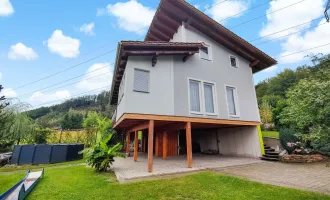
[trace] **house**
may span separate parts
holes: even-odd
[[[209,151],[224,155],[252,157],[257,158],[261,155],[263,146],[260,142],[260,136],[257,128],[260,123],[260,120],[253,78],[253,74],[276,64],[276,60],[267,55],[183,0],[161,0],[150,27],[144,41],[121,41],[118,45],[115,68],[112,82],[111,97],[111,104],[117,106],[116,111],[113,117],[115,129],[126,137],[127,152],[131,142],[131,134],[135,136],[134,160],[138,160],[138,131],[142,131],[142,151],[148,153],[148,172],[152,171],[153,156],[160,156],[164,158],[181,154],[187,154],[187,167],[193,167],[193,153]]]

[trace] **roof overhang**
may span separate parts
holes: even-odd
[[[196,29],[245,59],[249,61],[252,68],[253,73],[255,73],[276,64],[278,62],[266,54],[243,39],[197,9],[184,0],[161,0],[160,3],[144,41],[170,41],[180,25],[184,22],[189,26]]]
[[[154,42],[132,41],[123,41],[118,44],[116,61],[115,66],[114,73],[112,81],[111,96],[111,105],[116,105],[118,101],[119,87],[126,67],[127,61],[129,56],[151,56],[150,66],[155,66],[157,62],[157,56],[166,56],[175,55],[182,56],[182,61],[185,62],[190,57],[196,53],[198,53],[201,46],[203,46],[203,43],[193,43],[171,42]]]

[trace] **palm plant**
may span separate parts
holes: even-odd
[[[116,157],[125,157],[124,154],[118,152],[122,147],[123,146],[119,143],[113,146],[109,146],[108,144],[111,139],[113,135],[114,134],[109,134],[107,137],[102,140],[103,136],[103,134],[98,134],[96,142],[97,143],[90,148],[84,150],[80,153],[86,153],[86,160],[87,164],[91,166],[97,170],[98,171],[107,171],[110,167],[114,161],[115,156]]]

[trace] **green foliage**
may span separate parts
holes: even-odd
[[[40,128],[36,128],[35,133],[33,136],[33,142],[37,144],[45,144],[47,143],[47,139],[53,132],[54,131],[48,128],[44,129]]]
[[[84,113],[80,111],[76,111],[72,109],[70,109],[64,116],[62,120],[61,121],[61,128],[65,130],[72,129],[78,129],[82,128],[82,124],[84,116]]]
[[[268,101],[266,99],[265,102],[264,100],[260,106],[259,111],[260,109],[260,114],[261,122],[265,124],[272,123],[272,113],[271,109],[272,109]]]
[[[51,112],[43,116],[36,119],[35,121],[37,125],[43,128],[57,128],[61,127],[61,122],[64,116],[64,113],[56,112],[51,111]]]
[[[107,171],[107,169],[111,166],[114,161],[115,156],[116,157],[124,157],[124,154],[117,152],[121,150],[122,146],[119,142],[117,144],[113,146],[109,146],[108,144],[111,139],[112,135],[113,134],[109,134],[105,137],[101,134],[99,134],[97,138],[96,144],[91,147],[93,148],[86,149],[82,151],[82,153],[86,153],[86,163],[94,168],[98,171]],[[104,139],[102,140],[103,137]]]
[[[281,129],[279,132],[279,136],[280,142],[283,148],[290,154],[296,149],[287,144],[289,143],[294,143],[298,141],[297,137],[295,135],[295,131],[292,129]]]

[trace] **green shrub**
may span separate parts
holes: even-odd
[[[116,157],[125,157],[124,154],[117,152],[121,150],[122,146],[119,142],[117,144],[113,146],[109,146],[108,144],[112,137],[112,134],[109,134],[106,138],[102,140],[103,136],[102,134],[98,134],[96,144],[91,147],[91,148],[83,150],[81,153],[86,153],[86,163],[91,166],[95,168],[98,171],[107,171],[107,169],[111,166],[114,161],[115,156]]]
[[[279,136],[280,142],[283,148],[290,154],[295,150],[295,147],[293,146],[288,145],[288,143],[294,143],[298,141],[297,137],[295,135],[295,131],[291,129],[281,129],[279,132]]]

